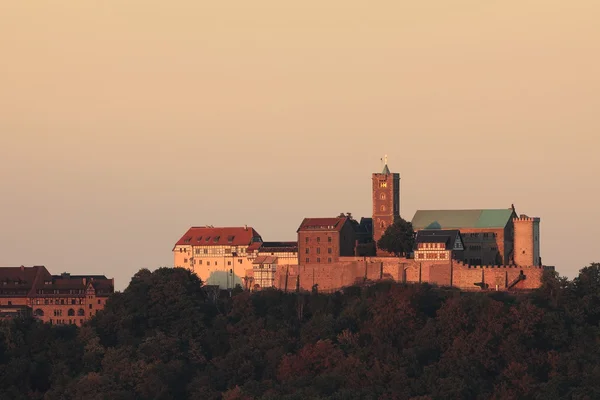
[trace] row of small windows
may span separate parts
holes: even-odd
[[[188,261],[187,257],[185,260],[184,258],[184,263],[191,263],[191,265],[203,265],[203,260],[201,259],[195,260],[197,259],[189,259]],[[237,258],[238,263],[242,265],[243,261],[240,257],[238,260]],[[211,261],[206,261],[206,265],[209,266],[211,265]],[[231,261],[227,261],[227,265],[230,266],[231,266]],[[214,261],[214,265],[216,266],[218,265],[218,261]]]
[[[316,258],[316,263],[321,263],[321,258],[319,257]],[[332,263],[332,258],[330,257],[328,258],[327,259],[327,263]],[[310,263],[311,262],[309,257],[308,257],[305,259],[306,263]]]
[[[417,256],[418,259],[447,259],[447,253],[440,253],[426,252],[424,253],[419,253]]]
[[[59,319],[55,320],[51,319],[49,321],[50,324],[59,324],[57,325],[67,324],[66,319]],[[77,319],[69,319],[68,322],[68,324],[75,324],[77,323]],[[82,324],[84,323],[84,319],[79,319],[80,324]]]
[[[468,250],[473,251],[480,251],[482,250],[482,246],[480,245],[470,245],[469,247],[468,245]],[[493,251],[497,251],[499,249],[495,246],[493,246],[489,248],[491,249],[489,250]]]
[[[329,236],[327,238],[328,243],[332,243],[332,238],[333,237]],[[321,237],[316,237],[316,242],[319,243],[321,242]],[[309,243],[310,241],[310,237],[306,237],[305,240],[306,243]]]
[[[321,254],[321,248],[316,248],[316,254]],[[328,254],[332,254],[333,253],[332,248],[328,248],[327,250]],[[310,254],[310,248],[306,248],[305,250],[305,254]]]
[[[43,310],[38,308],[34,311],[34,315],[39,317],[44,316],[44,312]],[[53,315],[56,316],[62,316],[62,311],[64,310],[53,310]],[[67,315],[70,316],[75,316],[75,310],[71,308],[67,311]],[[78,309],[77,314],[79,316],[84,316],[85,312],[83,308],[79,308],[81,309]]]
[[[418,247],[420,248],[431,249],[445,249],[445,244],[443,243],[420,243]]]
[[[497,233],[493,232],[486,232],[481,234],[484,238],[494,237],[495,238],[497,237]],[[466,233],[468,234],[463,234],[464,237],[473,238],[478,238],[480,235],[480,233]]]

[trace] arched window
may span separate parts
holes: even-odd
[[[80,308],[78,311],[78,316],[84,316],[85,314],[85,313],[84,309]]]
[[[385,193],[381,193],[380,195],[380,199],[383,200],[387,199],[386,198],[386,194]]]
[[[70,308],[68,311],[68,316],[75,316],[75,313],[74,309]]]
[[[38,308],[38,309],[35,310],[34,313],[35,316],[44,316],[44,312],[43,310]]]
[[[383,205],[380,207],[381,211],[385,211],[386,209],[387,208]]]

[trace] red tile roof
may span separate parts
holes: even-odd
[[[175,246],[185,245],[196,246],[242,246],[251,244],[253,237],[261,237],[252,227],[191,227],[177,242]]]
[[[324,231],[340,231],[345,223],[348,219],[348,217],[338,217],[334,218],[305,218],[302,222],[300,226],[297,231],[313,231],[317,230]]]

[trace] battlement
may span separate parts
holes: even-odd
[[[535,265],[527,266],[521,266],[512,264],[508,265],[471,265],[460,262],[455,262],[454,265],[455,268],[478,269],[498,269],[502,270],[513,269],[544,269],[548,267],[542,266],[533,266]]]
[[[518,217],[514,218],[513,217],[513,222],[540,222],[540,218],[538,217],[530,217],[526,215],[523,214]]]

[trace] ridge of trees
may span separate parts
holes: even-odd
[[[385,281],[362,287],[351,287],[334,294],[285,293],[269,289],[258,293],[240,292],[216,299],[208,298],[197,275],[181,268],[161,268],[153,272],[143,269],[136,273],[125,291],[112,295],[104,309],[82,327],[47,325],[33,319],[0,321],[0,399],[74,400],[79,399],[222,399],[226,400],[273,399],[470,399],[600,399],[600,345],[600,263],[583,268],[573,281],[547,271],[541,289],[527,293],[481,292],[470,293],[426,285],[408,285]]]

